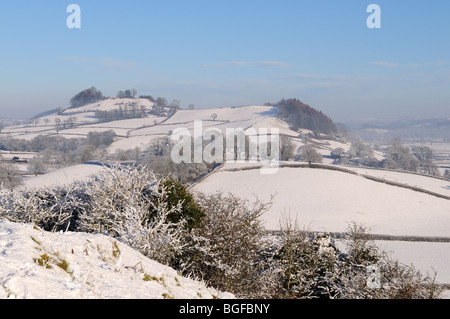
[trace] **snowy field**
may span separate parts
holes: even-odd
[[[185,299],[219,298],[230,299],[233,295],[209,288],[203,283],[180,276],[175,270],[149,259],[131,248],[104,235],[79,233],[49,233],[36,229],[31,225],[24,225],[0,220],[0,299],[8,298],[27,299],[162,299],[166,298]]]
[[[320,169],[300,168],[279,168],[277,173],[273,175],[263,175],[259,169],[231,172],[227,172],[224,167],[221,171],[214,173],[196,185],[194,190],[210,193],[218,191],[235,194],[241,197],[251,200],[257,197],[266,200],[275,195],[271,209],[262,217],[268,230],[278,230],[280,216],[284,213],[289,213],[292,217],[297,217],[300,224],[310,229],[320,231],[341,232],[346,230],[349,222],[362,223],[372,228],[374,233],[381,234],[415,236],[445,236],[450,237],[450,206],[448,200],[432,196],[422,193],[369,180],[362,177],[343,172]]]
[[[105,169],[102,165],[84,164],[80,164],[55,170],[42,175],[30,177],[24,179],[24,184],[20,187],[29,188],[38,188],[44,186],[61,186],[68,185],[76,181],[83,181],[87,180],[90,176],[94,175]]]
[[[406,172],[400,172],[385,170],[381,170],[366,168],[359,168],[349,167],[347,168],[360,174],[372,176],[386,180],[424,189],[440,194],[447,196],[450,196],[450,181],[445,179],[435,178],[418,174],[414,174]]]
[[[423,193],[370,180],[360,176],[342,172],[322,169],[300,168],[279,168],[275,175],[263,175],[259,169],[253,169],[237,171],[229,171],[241,167],[251,168],[252,164],[226,164],[218,171],[212,174],[194,186],[192,190],[208,193],[220,191],[234,194],[243,198],[267,200],[274,194],[272,206],[262,217],[267,229],[278,230],[280,218],[285,213],[296,219],[300,227],[314,231],[335,232],[346,232],[349,223],[355,222],[369,227],[372,234],[399,236],[450,237],[450,201]],[[377,241],[377,246],[390,253],[392,257],[407,265],[412,264],[423,273],[433,273],[433,269],[438,272],[438,282],[450,284],[450,243],[395,241]],[[411,174],[351,168],[361,174],[367,174],[449,195],[450,182]]]

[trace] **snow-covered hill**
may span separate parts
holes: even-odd
[[[107,149],[112,153],[119,149],[133,149],[137,147],[144,149],[154,137],[169,136],[175,129],[182,128],[193,131],[195,121],[202,121],[203,129],[213,127],[221,130],[225,133],[226,128],[241,128],[246,130],[252,127],[256,129],[264,128],[268,129],[277,128],[281,134],[297,138],[301,132],[310,132],[306,130],[293,131],[284,121],[277,118],[277,110],[272,106],[257,106],[229,107],[192,110],[179,110],[172,116],[162,114],[158,116],[152,113],[153,103],[145,99],[123,99],[111,98],[74,109],[67,109],[58,113],[49,114],[39,118],[37,122],[33,123],[4,127],[0,135],[29,140],[39,135],[57,135],[69,138],[85,138],[89,132],[103,132],[111,130],[116,133],[116,141]],[[145,117],[141,118],[117,120],[102,123],[94,116],[97,110],[106,111],[117,110],[133,103],[146,111]],[[330,153],[332,149],[338,146],[348,149],[349,145],[323,140],[317,145],[323,145],[321,152],[326,155]],[[63,123],[70,118],[75,118],[73,127],[67,127],[57,132],[55,123],[55,119]]]
[[[39,135],[52,135],[59,134],[66,137],[82,137],[91,131],[104,131],[110,129],[107,123],[99,124],[99,120],[96,116],[96,111],[107,111],[118,110],[125,107],[130,108],[134,105],[139,110],[143,109],[148,113],[155,104],[146,99],[126,99],[109,98],[104,100],[100,101],[77,108],[61,110],[50,113],[24,124],[9,126],[2,130],[1,134],[17,138],[29,140]],[[144,120],[144,124],[137,124],[134,119],[123,120],[125,124],[125,128],[134,129],[137,125],[154,124],[155,116],[148,115]],[[64,128],[58,132],[56,129],[56,121],[63,123],[67,122],[70,118],[75,128]],[[120,124],[116,125],[115,124],[123,121],[114,121],[114,127],[120,130],[116,133],[119,135],[124,131]],[[90,129],[88,125],[93,125]]]
[[[125,245],[105,235],[78,233],[52,233],[44,232],[30,225],[13,223],[0,219],[0,298],[37,299],[152,299],[174,298],[178,299],[221,298],[225,299],[234,298],[231,294],[219,292],[207,287],[201,282],[183,277],[173,269],[151,260]]]

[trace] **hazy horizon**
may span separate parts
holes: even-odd
[[[135,88],[139,94],[180,100],[183,107],[193,103],[197,109],[278,102],[281,98],[296,98],[329,116],[335,123],[356,119],[450,118],[450,28],[447,15],[450,10],[450,2],[445,0],[423,1],[360,1],[356,2],[323,0],[313,1],[270,1],[258,0],[217,2],[202,0],[190,2],[178,0],[160,1],[136,0],[132,2],[99,0],[94,2],[85,0],[63,1],[59,3],[21,0],[0,3],[1,76],[0,117],[25,119],[57,107],[68,107],[70,98],[82,90],[94,86],[106,96],[113,96],[120,90]],[[381,28],[369,29],[366,22],[370,14],[366,10],[370,3],[378,4],[381,9]],[[69,29],[66,22],[71,13],[66,10],[70,3],[76,3],[81,9],[81,28]]]

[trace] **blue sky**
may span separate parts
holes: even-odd
[[[138,93],[181,100],[183,106],[193,103],[198,108],[253,104],[276,102],[282,98],[297,98],[330,116],[335,121],[366,118],[382,118],[386,119],[450,117],[450,0],[413,1],[399,0],[394,1],[326,0],[303,1],[299,0],[166,0],[162,1],[142,0],[72,0],[0,1],[0,117],[26,118],[49,109],[68,106],[69,99],[83,89],[95,86],[108,96],[128,88],[136,88]],[[66,24],[67,16],[66,8],[73,2],[81,7],[81,29],[69,29]],[[381,7],[381,29],[369,29],[365,23],[369,15],[365,9],[373,2]]]

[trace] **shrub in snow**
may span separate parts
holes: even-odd
[[[450,170],[446,169],[444,175],[445,178],[450,179]]]
[[[275,257],[281,269],[281,277],[280,279],[282,286],[281,290],[277,292],[279,297],[300,298],[333,298],[337,293],[338,289],[338,275],[339,271],[338,262],[340,255],[335,247],[333,242],[328,234],[319,234],[312,236],[305,231],[300,231],[294,223],[289,219],[283,218],[280,224],[280,242],[277,251],[275,251]]]
[[[170,178],[165,178],[160,181],[158,191],[162,196],[162,202],[167,203],[169,210],[176,206],[181,205],[180,209],[177,210],[169,215],[169,222],[177,223],[184,219],[186,222],[186,230],[190,231],[194,228],[200,226],[202,220],[205,214],[196,201],[191,193],[187,190],[185,186],[178,182]]]
[[[185,219],[181,217],[182,206],[181,202],[175,203],[175,199],[168,203],[169,195],[165,186],[154,175],[151,171],[142,167],[116,167],[109,170],[102,171],[86,184],[86,194],[89,199],[89,207],[79,216],[79,230],[87,232],[107,233],[115,237],[149,257],[164,263],[168,262],[176,252],[182,248],[181,240],[184,232]],[[180,216],[176,220],[172,216]]]
[[[238,295],[249,297],[257,287],[258,273],[255,269],[264,238],[265,232],[259,217],[268,209],[268,203],[257,201],[252,204],[233,195],[225,195],[220,193],[209,195],[200,194],[196,195],[199,206],[206,213],[199,227],[192,229],[187,238],[187,245],[178,259],[176,267],[185,273],[202,279],[217,289],[232,292]]]
[[[114,167],[98,174],[86,182],[80,182],[67,186],[46,187],[34,189],[27,189],[20,191],[8,192],[1,196],[1,205],[0,216],[15,222],[33,223],[47,231],[80,231],[92,233],[104,233],[115,237],[149,257],[167,264],[182,247],[183,234],[187,229],[184,215],[195,211],[195,205],[187,200],[183,207],[183,200],[177,201],[177,196],[182,193],[182,186],[171,184],[166,180],[162,181],[156,179],[152,172],[142,167]],[[188,219],[190,223],[198,223],[193,217],[201,218],[193,213]],[[185,192],[183,199],[189,199]]]
[[[321,234],[313,236],[306,232],[290,227],[281,228],[281,241],[277,254],[282,271],[282,289],[273,293],[277,293],[276,297],[289,298],[333,298],[356,299],[417,299],[438,298],[442,292],[442,287],[435,282],[436,274],[424,276],[412,266],[403,265],[390,258],[371,241],[366,227],[354,224],[350,224],[347,234],[347,250],[345,254],[339,251],[328,234]]]
[[[72,231],[76,230],[78,217],[80,213],[85,211],[87,205],[83,187],[77,183],[67,186],[44,187],[4,193],[0,198],[0,206],[1,204],[0,216],[15,222],[32,223],[47,231]]]
[[[260,278],[255,281],[259,289],[248,290],[246,297],[257,298],[311,298],[334,299],[340,298],[347,299],[406,299],[439,298],[443,288],[434,281],[437,274],[424,276],[412,266],[403,265],[389,258],[385,252],[379,250],[371,240],[366,228],[355,224],[350,225],[345,240],[347,244],[346,253],[341,252],[336,246],[333,240],[328,233],[312,234],[308,231],[300,230],[292,220],[284,218],[280,222],[280,232],[272,238],[270,246],[258,252],[259,257],[254,264],[253,269],[254,273],[252,278]]]
[[[338,297],[343,298],[363,298],[386,299],[432,299],[439,298],[443,291],[443,287],[435,283],[436,273],[424,275],[415,269],[413,265],[404,265],[389,257],[386,253],[378,248],[370,238],[367,227],[354,224],[350,224],[347,234],[347,248],[348,254],[342,262],[341,281],[341,287]],[[378,282],[375,286],[370,284],[370,276],[367,272],[368,269],[377,269]]]

